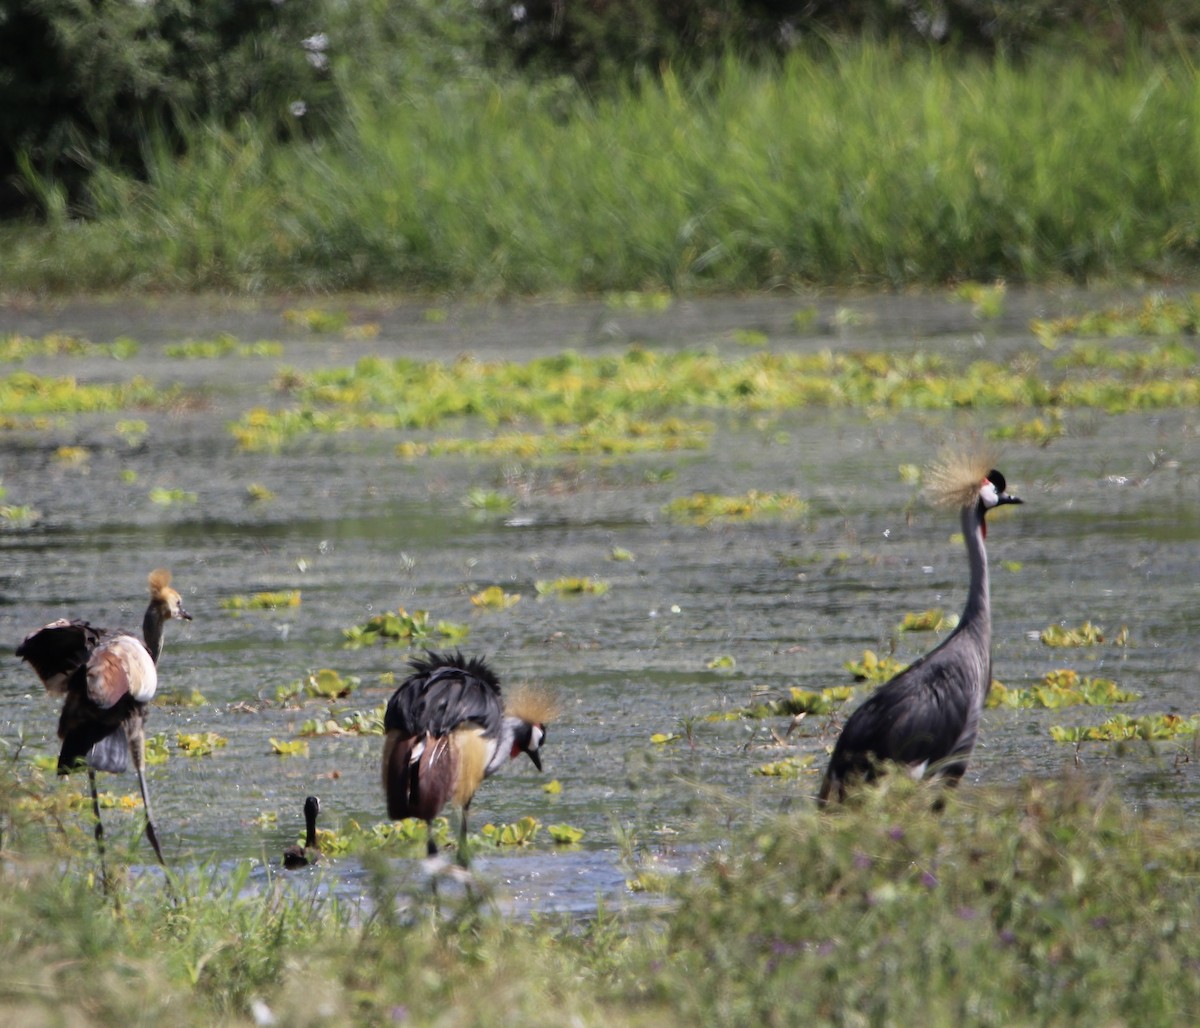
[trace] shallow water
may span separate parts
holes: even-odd
[[[666,857],[731,823],[808,801],[841,718],[808,718],[789,734],[787,719],[706,723],[703,716],[801,688],[850,684],[843,664],[870,648],[909,661],[934,643],[928,633],[895,636],[903,614],[933,607],[962,608],[967,569],[955,518],[918,504],[897,468],[927,462],[948,432],[987,432],[988,415],[801,410],[766,416],[714,416],[718,429],[707,452],[527,462],[455,458],[398,461],[393,450],[401,432],[311,438],[276,454],[239,453],[226,425],[251,406],[282,406],[270,383],[281,365],[304,369],[347,364],[367,353],[448,360],[462,353],[518,359],[564,351],[618,352],[631,345],[714,348],[732,360],[748,355],[744,331],[764,333],[773,349],[934,350],[966,359],[1028,351],[1030,318],[1099,308],[1112,299],[1081,293],[1011,293],[997,322],[979,323],[967,305],[933,297],[741,298],[680,302],[664,313],[617,312],[603,305],[510,304],[449,306],[350,299],[321,304],[381,325],[376,339],[349,341],[306,333],[280,318],[285,302],[255,304],[204,299],[0,305],[0,333],[72,332],[100,343],[125,334],[142,344],[138,357],[29,361],[27,369],[105,382],[138,375],[203,391],[203,399],[166,412],[133,412],[151,425],[147,440],[131,447],[114,432],[115,414],[69,418],[49,431],[7,433],[0,471],[8,502],[38,509],[34,526],[0,530],[0,637],[13,646],[29,631],[63,614],[136,629],[151,567],[170,566],[194,621],[169,627],[160,689],[199,689],[209,702],[198,708],[154,707],[150,732],[218,731],[229,743],[209,758],[172,757],[149,773],[159,831],[173,863],[273,860],[297,834],[304,795],[321,796],[324,827],[382,820],[378,737],[312,738],[309,759],[273,757],[268,740],[288,738],[329,704],[290,710],[264,701],[311,669],[331,667],[362,682],[335,713],[373,709],[391,692],[380,674],[403,671],[403,649],[343,649],[341,630],[398,605],[471,626],[464,650],[488,655],[507,684],[533,680],[555,688],[564,708],[544,748],[544,776],[522,759],[483,785],[472,808],[472,827],[531,815],[587,832],[579,848],[556,851],[544,830],[526,850],[483,855],[477,867],[516,908],[572,911],[626,898],[627,855]],[[1076,749],[1050,740],[1050,724],[1097,724],[1113,714],[1200,712],[1193,642],[1200,617],[1200,480],[1196,454],[1197,410],[1120,415],[1068,411],[1068,435],[1045,447],[1006,443],[1001,468],[1025,503],[990,519],[995,677],[1010,687],[1030,686],[1055,667],[1111,678],[1143,698],[1120,708],[988,711],[967,783],[993,784],[1076,771]],[[1130,801],[1200,808],[1200,754],[1188,740],[1157,744],[1085,744],[1078,753],[1081,772],[1113,780]],[[750,489],[795,491],[812,505],[802,520],[694,527],[668,521],[662,504],[695,491],[738,494]],[[0,661],[0,738],[11,745],[23,731],[27,755],[56,753],[56,708],[25,664]],[[219,334],[283,341],[285,357],[179,360],[164,356],[164,344]],[[1130,645],[1051,651],[1036,638],[1049,623],[1129,628]],[[538,600],[535,580],[594,575],[611,584],[603,596]],[[269,613],[222,610],[221,598],[300,588],[301,606]],[[471,487],[503,490],[519,498],[512,513],[483,515],[463,504]],[[817,759],[809,773],[784,781],[753,773],[766,762],[809,753]],[[503,613],[474,610],[469,595],[493,583],[524,598]],[[362,889],[362,865],[344,857],[324,873],[343,898]],[[156,506],[147,496],[154,486],[195,491],[196,503]],[[87,447],[87,465],[67,468],[53,454],[63,444]],[[109,830],[131,840],[134,818],[109,811]],[[246,501],[250,482],[275,492],[266,505]],[[812,304],[820,315],[800,331],[792,316]],[[118,794],[137,790],[129,775],[103,784]],[[686,736],[663,746],[650,742],[661,731]],[[632,552],[634,561],[612,561],[614,546]],[[707,666],[728,654],[731,670]]]

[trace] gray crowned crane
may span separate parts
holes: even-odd
[[[153,821],[145,777],[144,726],[147,708],[157,689],[157,662],[162,653],[164,624],[171,618],[190,620],[179,593],[171,587],[171,572],[158,568],[149,574],[150,601],[143,619],[143,640],[128,632],[95,627],[86,621],[59,619],[28,635],[15,652],[30,664],[51,695],[64,696],[57,732],[62,742],[57,768],[61,776],[82,765],[87,768],[96,822],[95,832],[105,884],[103,832],[95,776],[95,771],[124,772],[131,757],[137,774],[146,816],[146,835],[160,863],[166,865]]]
[[[287,869],[295,869],[322,862],[323,858],[319,845],[316,832],[316,823],[320,808],[320,802],[317,796],[308,796],[305,800],[303,809],[306,827],[306,836],[304,845],[294,844],[285,848],[282,860],[283,867]]]
[[[546,737],[546,724],[554,715],[554,704],[546,694],[532,689],[518,690],[505,706],[498,678],[483,659],[430,652],[425,657],[411,660],[412,672],[391,697],[385,710],[382,776],[390,819],[419,818],[428,824],[427,852],[431,857],[437,853],[431,822],[451,800],[462,808],[457,861],[466,868],[467,811],[477,789],[485,779],[524,752],[541,771],[540,748]]]
[[[967,454],[944,456],[926,475],[929,498],[939,506],[959,506],[970,571],[967,603],[955,630],[938,646],[874,691],[849,717],[835,745],[817,799],[822,806],[832,798],[844,800],[848,781],[874,778],[885,761],[905,766],[915,778],[936,774],[953,786],[963,776],[976,741],[983,705],[991,683],[991,633],[988,564],[984,542],[987,532],[986,513],[999,506],[1024,502],[1008,493],[1004,476],[998,470],[988,470],[991,460]]]

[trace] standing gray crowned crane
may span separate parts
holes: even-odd
[[[150,601],[143,619],[144,642],[130,633],[97,628],[86,621],[59,619],[28,635],[16,650],[16,655],[29,662],[51,695],[65,696],[57,733],[62,741],[57,770],[65,775],[81,764],[87,768],[96,822],[95,833],[106,887],[103,834],[95,771],[124,772],[132,755],[146,814],[146,834],[160,863],[166,866],[152,818],[144,770],[144,723],[147,705],[155,694],[157,683],[156,665],[163,648],[163,626],[171,617],[190,620],[179,593],[170,586],[171,572],[161,568],[149,574]]]
[[[967,455],[946,456],[931,468],[927,476],[929,497],[936,505],[961,507],[961,523],[969,561],[970,577],[966,606],[954,631],[938,646],[874,691],[849,717],[835,745],[817,800],[823,806],[832,797],[844,801],[847,783],[858,778],[873,780],[885,760],[904,765],[915,778],[934,773],[957,785],[975,745],[983,705],[991,683],[991,634],[988,567],[984,541],[987,533],[986,514],[993,507],[1024,502],[1007,493],[1003,474],[989,469],[990,459]]]
[[[498,678],[483,659],[429,652],[426,657],[411,660],[413,671],[390,698],[385,711],[382,777],[390,819],[419,818],[428,824],[427,852],[431,857],[437,853],[431,822],[451,799],[462,808],[457,856],[461,867],[466,867],[467,810],[479,785],[509,761],[524,752],[541,771],[540,747],[546,736],[546,723],[554,716],[554,704],[547,695],[532,689],[518,690],[504,706]]]

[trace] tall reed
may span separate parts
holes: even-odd
[[[351,113],[332,142],[268,140],[252,123],[231,134],[196,125],[182,159],[158,149],[146,184],[103,171],[95,180],[96,214],[91,221],[3,232],[6,254],[0,286],[434,289],[508,293],[654,288],[689,290],[757,289],[799,283],[893,285],[1003,276],[1023,280],[1175,274],[1189,270],[1200,246],[1200,93],[1195,74],[1185,67],[1134,61],[1118,72],[1056,55],[1021,64],[906,54],[864,44],[822,58],[799,53],[778,68],[761,69],[733,60],[685,82],[672,76],[595,101],[568,84],[470,80],[401,94],[387,102],[348,81]]]

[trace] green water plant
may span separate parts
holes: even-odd
[[[1074,705],[1110,705],[1131,702],[1139,698],[1139,694],[1121,689],[1114,680],[1082,676],[1074,669],[1060,669],[1046,673],[1041,684],[1027,689],[1009,688],[998,682],[993,682],[987,698],[987,706],[991,707],[1055,709]]]
[[[258,610],[274,610],[298,607],[301,602],[301,590],[283,590],[262,592],[250,595],[236,595],[220,599],[219,604],[222,609],[235,611]]]
[[[1060,624],[1052,624],[1043,629],[1039,637],[1043,645],[1059,648],[1096,646],[1104,641],[1103,630],[1089,621],[1085,621],[1077,628],[1068,628]]]
[[[816,764],[816,757],[812,753],[803,755],[794,755],[760,765],[754,769],[753,773],[760,776],[788,779],[798,778]]]
[[[160,506],[170,506],[182,504],[193,504],[197,502],[199,496],[195,492],[180,488],[155,487],[147,494],[151,502]]]
[[[279,740],[273,737],[269,739],[270,751],[273,755],[284,757],[309,757],[309,743],[303,739],[297,740]]]
[[[212,731],[193,733],[176,732],[176,748],[187,757],[201,757],[213,755],[217,749],[222,748],[228,745],[228,739]]]
[[[759,518],[799,517],[807,511],[809,505],[793,493],[761,492],[757,490],[752,490],[739,496],[713,494],[698,492],[674,499],[664,506],[663,511],[673,519],[697,525],[707,525],[720,521],[744,521]]]
[[[904,663],[889,656],[880,657],[873,650],[864,650],[860,661],[848,661],[843,665],[857,680],[866,682],[874,686],[883,684],[892,678],[906,667]]]
[[[286,703],[308,699],[327,700],[340,699],[348,696],[359,686],[360,680],[357,676],[344,676],[332,668],[321,668],[307,673],[299,679],[276,688],[275,697],[277,702]]]
[[[546,825],[547,832],[556,846],[571,846],[580,842],[586,834],[585,830],[566,824]]]
[[[610,584],[597,578],[579,577],[563,577],[552,580],[539,580],[535,582],[536,593],[540,596],[554,596],[563,597],[587,595],[602,595],[608,591]]]
[[[474,606],[481,609],[498,611],[507,609],[515,605],[522,598],[520,593],[506,593],[501,586],[493,585],[484,588],[470,596],[470,601]]]
[[[930,609],[922,612],[910,612],[905,614],[899,626],[899,632],[940,632],[952,630],[958,624],[958,616],[954,614],[947,615],[943,609]]]
[[[380,643],[411,646],[422,642],[435,640],[452,643],[462,641],[469,632],[468,626],[443,620],[432,622],[428,611],[419,609],[409,613],[404,607],[371,616],[366,622],[343,630],[345,648],[356,648]]]
[[[527,815],[515,822],[498,825],[489,823],[484,825],[480,830],[479,835],[484,841],[498,847],[519,847],[529,845],[536,836],[541,827],[541,822],[531,815]]]
[[[1117,715],[1098,725],[1086,726],[1051,726],[1049,731],[1052,739],[1059,742],[1076,743],[1094,741],[1110,741],[1141,740],[1152,741],[1169,740],[1184,736],[1194,736],[1200,726],[1200,716],[1190,717],[1174,714],[1156,714],[1137,717]]]

